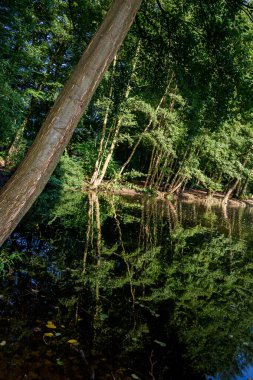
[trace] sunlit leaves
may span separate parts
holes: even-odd
[[[69,343],[71,345],[78,345],[78,341],[75,339],[71,339],[66,342]]]
[[[51,321],[48,321],[46,325],[47,328],[52,329],[56,329],[57,328],[55,324]]]

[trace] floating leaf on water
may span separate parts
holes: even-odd
[[[57,328],[55,324],[51,321],[48,321],[46,325],[46,327],[52,329],[56,329]]]
[[[6,341],[4,340],[0,342],[0,346],[5,346],[6,345]]]
[[[166,347],[166,343],[156,340],[153,341],[162,347]]]
[[[71,339],[66,342],[70,344],[77,345],[78,343],[79,342],[75,339]]]
[[[131,374],[131,378],[133,379],[140,380],[140,378],[135,374]]]
[[[42,336],[46,337],[50,337],[50,338],[54,336],[54,334],[52,333],[44,333],[44,335]]]

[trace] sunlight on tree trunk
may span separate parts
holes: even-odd
[[[101,166],[103,157],[103,153],[106,143],[104,144],[105,137],[106,135],[106,131],[110,109],[110,103],[107,105],[104,117],[102,130],[101,137],[99,145],[98,154],[95,165],[95,168],[92,177],[90,181],[91,185],[96,180]],[[113,92],[113,81],[115,73],[116,66],[117,60],[117,54],[114,58],[113,63],[113,67],[110,86],[108,99],[111,100]]]
[[[42,191],[56,166],[78,123],[99,83],[121,44],[134,19],[142,0],[114,0],[101,26],[84,53],[46,119],[32,146],[24,160],[10,180],[2,190],[0,194],[0,246],[14,229]]]
[[[96,189],[100,186],[103,180],[117,143],[118,138],[122,125],[122,120],[123,118],[121,114],[117,119],[113,137],[109,151],[106,157],[101,170],[99,170],[100,168],[96,171],[96,176],[94,173],[93,175],[90,184],[91,189],[95,190]],[[130,79],[125,92],[124,98],[125,102],[129,97],[131,89],[131,86],[132,78],[135,73],[139,57],[140,49],[140,42],[139,42],[136,50],[132,65],[132,71]],[[101,168],[102,160],[102,156],[100,166]]]

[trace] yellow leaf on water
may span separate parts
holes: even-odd
[[[56,329],[56,325],[51,321],[48,321],[46,325],[46,327],[52,329]]]
[[[74,339],[71,339],[69,340],[68,341],[69,344],[77,345],[78,343],[78,341]]]
[[[42,336],[47,337],[52,337],[55,335],[52,333],[44,333],[44,335]]]

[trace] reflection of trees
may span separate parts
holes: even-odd
[[[196,373],[223,373],[225,378],[239,373],[246,363],[252,361],[251,348],[252,342],[250,330],[253,323],[251,316],[253,307],[251,299],[252,282],[251,277],[253,267],[250,263],[251,254],[242,243],[237,243],[204,227],[183,228],[177,223],[172,224],[176,217],[164,206],[160,207],[149,200],[142,205],[139,223],[140,231],[137,249],[128,251],[129,242],[126,227],[131,229],[131,223],[127,223],[127,218],[132,221],[131,215],[132,209],[126,204],[119,203],[110,201],[110,214],[114,222],[115,234],[118,245],[114,244],[110,249],[103,245],[103,258],[99,272],[91,269],[87,272],[91,284],[95,282],[98,275],[100,279],[101,310],[99,332],[96,345],[106,347],[108,351],[108,331],[110,331],[110,339],[114,340],[119,362],[125,354],[134,367],[133,355],[138,358],[146,350],[146,368],[141,370],[147,371],[148,356],[153,352],[157,355],[157,348],[153,341],[166,341],[168,346],[159,357],[160,369],[171,356],[170,338],[176,331],[178,349],[185,352],[186,363],[190,362]],[[166,233],[172,235],[165,256],[162,244]],[[116,343],[120,342],[123,351]],[[157,320],[159,325],[157,330]]]
[[[177,220],[177,215],[176,211],[173,206],[169,201],[155,201],[151,198],[143,199],[142,208],[140,223],[139,242],[139,247],[146,249],[159,245],[162,242],[161,237],[166,234],[170,233],[171,228],[176,224]]]
[[[245,365],[253,360],[253,337],[251,332],[253,323],[252,313],[253,309],[252,286],[253,282],[252,275],[253,267],[252,262],[252,252],[247,251],[246,246],[241,243],[236,243],[220,235],[211,236],[210,231],[198,227],[187,230],[180,229],[175,231],[172,238],[174,247],[172,264],[166,267],[167,279],[163,286],[148,298],[158,305],[169,300],[173,300],[174,306],[173,315],[171,321],[171,328],[176,328],[179,341],[186,345],[186,356],[198,372],[214,374],[220,372],[223,378],[228,378],[239,373]]]
[[[142,379],[201,379],[206,374],[222,373],[224,378],[238,374],[247,362],[253,361],[252,351],[253,343],[251,332],[253,324],[252,277],[252,253],[245,243],[240,243],[215,232],[215,226],[221,221],[209,209],[199,216],[197,207],[193,207],[193,217],[208,227],[203,227],[187,221],[188,228],[183,227],[187,214],[183,206],[178,206],[179,216],[170,203],[141,199],[138,203],[130,199],[113,196],[109,199],[90,192],[87,201],[87,213],[81,221],[75,210],[84,209],[83,200],[75,202],[72,196],[56,209],[50,227],[54,249],[48,245],[46,255],[33,254],[33,262],[29,256],[26,264],[27,282],[34,278],[39,279],[36,303],[43,306],[44,299],[39,295],[44,294],[57,310],[47,318],[54,319],[57,326],[64,325],[63,338],[76,338],[80,343],[77,353],[81,357],[84,352],[89,371],[98,379],[104,379],[107,375],[122,380],[134,373]],[[243,217],[233,211],[228,213],[228,219],[232,214],[230,231],[234,231],[237,220]],[[57,275],[47,269],[53,259],[54,266]],[[59,225],[65,227],[64,233],[59,236]],[[23,322],[28,316],[22,311]],[[22,299],[22,287],[17,295]],[[46,321],[46,310],[45,305],[43,317]],[[32,252],[32,244],[26,245]]]

